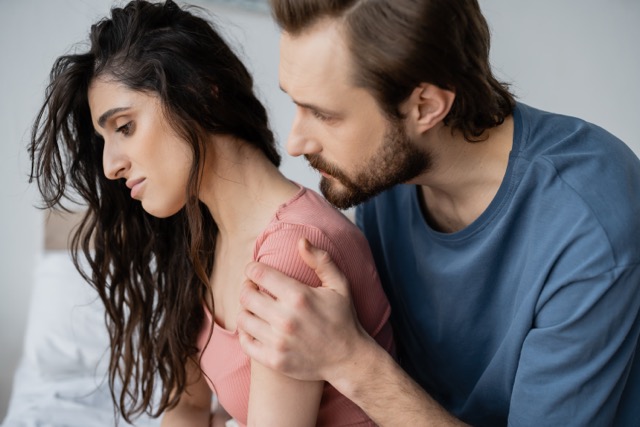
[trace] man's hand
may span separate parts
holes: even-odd
[[[352,304],[347,280],[325,252],[311,245],[303,238],[299,243],[299,252],[306,263],[316,272],[322,283],[320,288],[312,288],[262,264],[252,262],[246,269],[247,281],[241,295],[242,310],[238,317],[237,324],[242,348],[249,357],[268,367],[300,380],[325,380],[362,409],[379,426],[412,425],[455,426],[464,425],[449,414],[421,389],[361,327]],[[259,290],[261,286],[267,293]]]
[[[314,247],[305,239],[301,239],[298,246],[299,252],[304,261],[315,271],[322,283],[320,288],[313,288],[288,277],[274,269],[259,263],[250,263],[246,270],[247,278],[240,299],[243,308],[238,317],[237,323],[241,347],[247,355],[265,366],[301,380],[325,380],[331,382],[331,376],[340,371],[338,367],[347,365],[358,340],[369,339],[359,323],[352,303],[346,278],[332,261],[326,252]],[[261,292],[257,286],[261,287],[269,293]]]

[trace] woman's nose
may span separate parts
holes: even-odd
[[[109,179],[113,180],[125,177],[130,164],[122,149],[118,147],[118,143],[109,142],[105,140],[103,152],[103,168],[105,176]]]

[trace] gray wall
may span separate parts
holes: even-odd
[[[599,124],[626,141],[636,152],[640,153],[638,107],[636,101],[640,96],[640,49],[635,45],[640,39],[640,2],[633,0],[540,0],[536,1],[480,0],[494,33],[492,56],[498,75],[511,83],[520,100],[541,108],[579,116]],[[25,148],[31,122],[41,101],[48,72],[54,58],[67,51],[72,44],[85,38],[90,23],[107,12],[112,2],[108,0],[0,0],[0,179],[0,290],[0,420],[4,415],[9,397],[13,372],[20,354],[33,268],[42,247],[42,214],[33,207],[37,200],[35,189],[27,184],[28,156]],[[233,43],[242,46],[242,54],[254,73],[259,94],[271,111],[273,128],[281,140],[285,140],[293,112],[290,102],[278,89],[277,76],[278,32],[267,16],[218,6],[212,6],[219,14],[219,22]],[[301,160],[287,159],[283,165],[284,173],[303,184],[317,188],[317,178]],[[201,5],[213,5],[206,0],[198,0]]]

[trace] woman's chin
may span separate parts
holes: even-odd
[[[142,202],[142,208],[150,215],[161,219],[170,217],[174,215],[179,212],[182,208],[182,206],[169,208],[167,207],[162,207],[154,206],[144,202],[144,199]]]

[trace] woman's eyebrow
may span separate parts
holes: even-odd
[[[117,113],[130,109],[132,107],[116,107],[118,108],[113,108],[108,110],[104,113],[102,114],[98,120],[98,123],[100,127],[104,128],[104,125],[107,120],[112,116]]]

